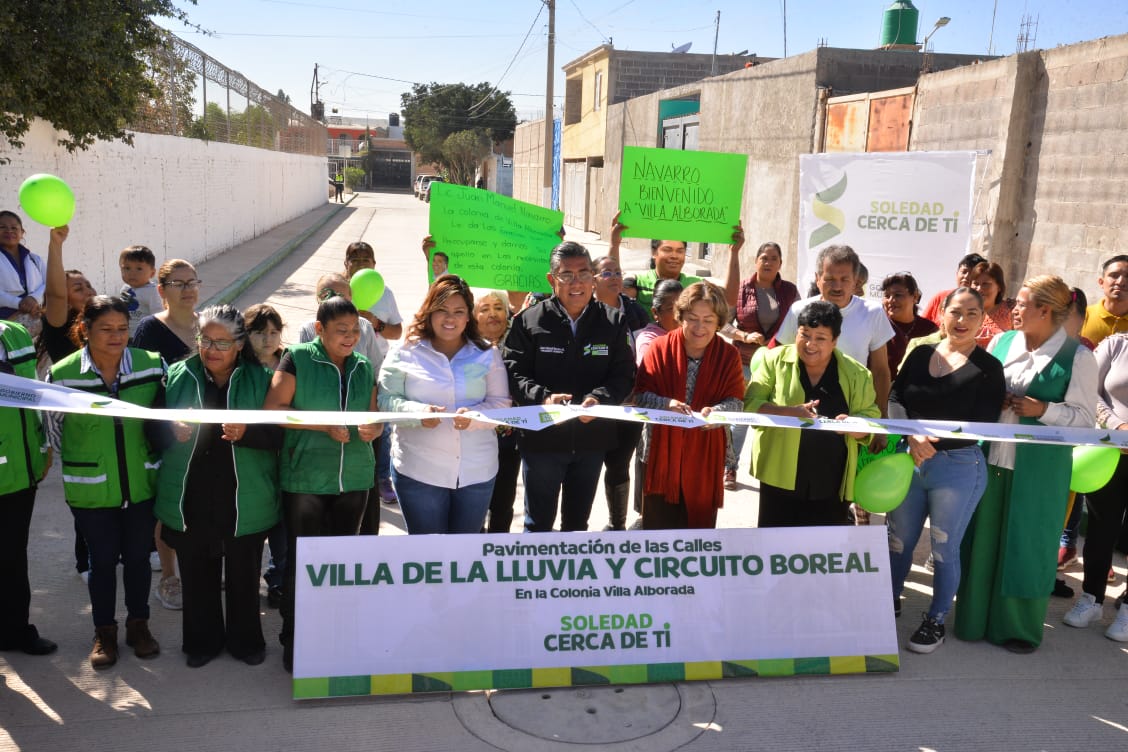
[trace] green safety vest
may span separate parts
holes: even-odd
[[[286,493],[332,494],[371,489],[374,484],[375,459],[371,444],[360,439],[355,426],[350,426],[350,442],[341,444],[323,432],[293,429],[286,430],[281,461],[281,487]],[[296,388],[291,407],[296,410],[329,410],[368,411],[374,386],[374,372],[370,360],[353,352],[345,362],[343,375],[332,362],[322,346],[320,337],[310,342],[291,346],[288,351],[296,369]],[[341,398],[344,385],[344,405]]]
[[[13,493],[35,487],[46,469],[48,450],[39,411],[10,408],[0,408],[0,495]],[[6,360],[11,365],[15,375],[30,379],[36,379],[36,354],[33,342],[26,329],[16,322],[0,320],[0,342],[6,352]]]
[[[66,413],[62,419],[61,454],[65,497],[69,505],[80,508],[113,508],[151,500],[155,497],[157,471],[160,462],[143,431],[143,421],[139,419],[105,417],[89,414]],[[161,393],[164,376],[164,368],[159,354],[129,347],[132,360],[132,372],[119,375],[117,399],[146,407],[151,406]],[[65,357],[51,369],[52,383],[99,395],[110,396],[111,391],[95,371],[81,372],[81,357],[85,348]]]
[[[280,509],[278,487],[278,456],[276,451],[239,446],[233,443],[231,447],[236,477],[235,497],[236,515],[235,536],[247,535],[270,529],[277,523]],[[157,494],[154,512],[161,522],[178,531],[185,531],[184,506],[189,466],[197,445],[199,429],[196,425],[189,441],[175,443],[165,450],[158,476]],[[196,355],[170,366],[166,391],[166,403],[169,408],[202,408],[206,379],[200,356]],[[231,374],[227,392],[227,409],[260,410],[263,404],[271,381],[271,371],[260,365],[240,363]]]

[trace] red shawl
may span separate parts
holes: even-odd
[[[653,424],[644,487],[645,493],[663,496],[669,504],[685,499],[690,529],[708,527],[713,510],[723,506],[723,475],[725,452],[725,431],[719,430],[686,429]],[[680,328],[654,340],[644,357],[636,376],[636,391],[645,391],[686,402],[688,364],[683,333]],[[745,389],[739,354],[736,348],[715,336],[706,349],[698,372],[691,406],[696,412],[730,398],[742,399]]]

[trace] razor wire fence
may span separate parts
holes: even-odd
[[[289,101],[269,92],[175,35],[167,34],[166,43],[146,54],[153,87],[152,94],[139,104],[137,115],[129,125],[131,130],[237,144],[293,153],[315,155],[325,155],[328,132],[324,124],[293,107]]]

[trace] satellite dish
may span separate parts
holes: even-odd
[[[672,53],[685,53],[689,51],[692,46],[692,42],[683,44],[677,47],[672,47]]]

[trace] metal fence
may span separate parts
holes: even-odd
[[[154,96],[141,102],[137,116],[128,128],[136,131],[196,138],[301,154],[324,155],[328,132],[324,125],[277,96],[261,88],[241,74],[228,68],[199,49],[169,33],[166,43],[149,54],[147,61],[155,88]]]

